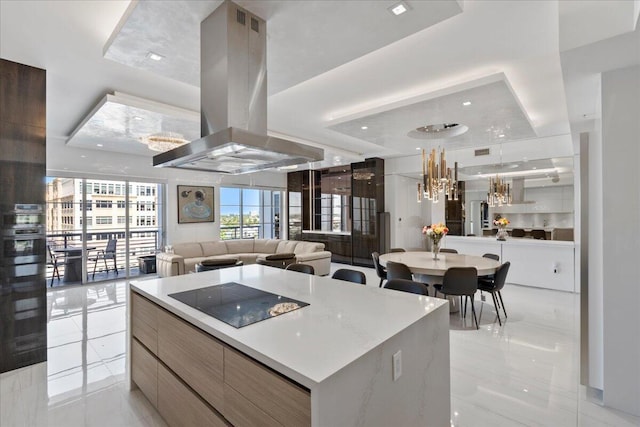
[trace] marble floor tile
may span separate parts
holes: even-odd
[[[484,303],[478,294],[475,303],[481,329],[476,330],[470,310],[464,319],[459,313],[450,314],[451,370],[451,425],[460,427],[475,426],[640,426],[640,418],[606,408],[588,398],[584,388],[579,383],[579,295],[508,285],[502,290],[508,317],[499,327],[490,294]],[[124,281],[83,286],[52,288],[48,291],[48,362],[0,375],[0,427],[62,426],[66,427],[85,426],[167,426],[139,389],[129,391],[127,378],[126,339],[127,335],[126,308],[127,287]],[[379,280],[374,270],[370,268],[332,264],[331,273],[339,268],[351,268],[365,272],[368,286],[378,286]]]

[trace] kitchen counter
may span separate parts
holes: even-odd
[[[444,247],[456,249],[459,253],[471,255],[482,255],[486,253],[499,254],[501,262],[511,261],[511,265],[507,278],[507,283],[511,283],[535,287],[573,292],[579,289],[575,281],[576,274],[575,243],[571,241],[551,240],[540,240],[529,238],[517,238],[509,237],[504,241],[499,241],[493,236],[447,236],[442,240]]]
[[[448,307],[447,301],[368,286],[362,286],[318,276],[308,275],[256,265],[250,265],[194,274],[135,282],[131,286],[132,291],[197,328],[223,344],[309,390],[311,402],[311,425],[448,425],[450,415]],[[168,296],[173,293],[228,282],[236,282],[262,290],[309,303],[306,307],[238,329],[215,319]],[[392,377],[392,355],[402,350],[402,376],[395,382]]]

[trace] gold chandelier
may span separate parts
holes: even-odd
[[[154,151],[163,152],[171,150],[188,142],[183,136],[183,135],[171,132],[163,132],[141,137],[139,141],[147,145],[149,149]]]
[[[487,196],[487,202],[489,207],[493,207],[497,206],[499,207],[504,205],[511,206],[512,200],[512,196],[510,186],[510,184],[506,183],[505,179],[496,174],[495,178],[491,177],[489,179],[489,190]]]
[[[439,162],[436,162],[436,150],[432,149],[428,157],[426,156],[426,152],[423,148],[422,153],[422,183],[417,183],[417,202],[421,202],[423,198],[431,201],[436,204],[439,200],[439,194],[444,193],[448,200],[458,200],[458,163],[455,161],[453,177],[451,168],[447,168],[444,148],[439,154]]]

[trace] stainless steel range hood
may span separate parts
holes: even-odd
[[[536,201],[528,201],[524,200],[524,196],[525,190],[524,183],[525,177],[519,177],[514,179],[513,177],[511,187],[512,200],[511,204],[532,204]]]
[[[324,150],[295,142],[267,136],[267,81],[266,58],[266,22],[246,10],[227,0],[201,23],[201,138],[172,150],[154,156],[153,165],[159,167],[172,167],[235,174],[248,173],[266,169],[324,160]]]

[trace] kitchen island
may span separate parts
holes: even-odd
[[[405,425],[444,426],[450,423],[449,327],[448,303],[442,300],[256,265],[186,275],[131,283],[131,378],[170,425],[251,425],[374,426]],[[232,282],[310,304],[305,307],[240,328],[233,327],[173,298],[169,294]]]
[[[448,235],[442,240],[443,247],[455,249],[462,254],[481,256],[486,253],[491,253],[500,256],[500,262],[510,261],[511,264],[507,278],[507,283],[572,292],[577,292],[578,287],[575,282],[576,275],[575,246],[573,241],[541,240],[529,238],[519,238],[509,237],[504,241],[498,241],[495,237],[455,236]]]

